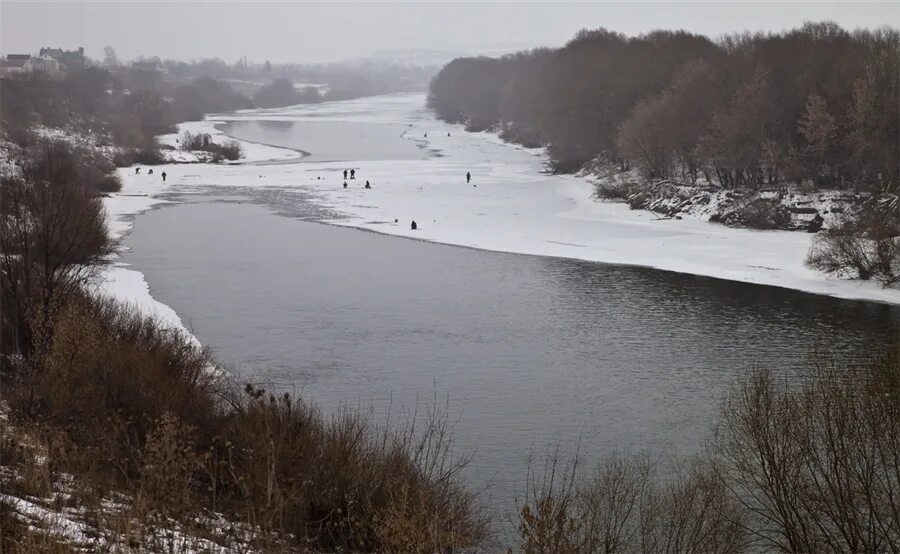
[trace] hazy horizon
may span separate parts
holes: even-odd
[[[1,53],[35,53],[43,46],[70,48],[84,46],[87,56],[102,59],[104,46],[113,46],[121,60],[147,56],[186,60],[218,57],[230,63],[245,56],[252,61],[312,63],[364,58],[386,52],[433,51],[454,55],[495,54],[541,46],[561,46],[580,29],[603,27],[631,36],[659,29],[680,29],[713,37],[744,31],[779,31],[800,25],[805,21],[831,20],[848,29],[888,26],[900,20],[900,3],[837,3],[821,2],[765,3],[712,2],[702,3],[430,3],[294,3],[122,2],[28,2],[6,1],[0,3]]]

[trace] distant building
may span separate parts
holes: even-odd
[[[5,60],[0,60],[0,74],[14,74],[32,72],[43,72],[52,75],[59,73],[60,69],[60,63],[55,59],[48,56],[34,57],[27,54],[9,54]]]
[[[9,54],[5,60],[0,61],[0,71],[4,74],[24,73],[28,71],[27,65],[31,57],[29,54]]]
[[[52,57],[45,55],[38,57],[31,57],[26,64],[31,71],[40,71],[52,75],[56,74],[60,72],[60,65],[59,61]]]
[[[43,47],[39,53],[41,58],[48,57],[57,61],[60,65],[59,69],[66,71],[81,69],[86,66],[86,59],[84,55],[84,48],[80,47],[76,50],[63,50],[60,48],[53,48]]]

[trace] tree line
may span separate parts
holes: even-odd
[[[525,51],[499,58],[460,58],[449,63],[431,81],[428,104],[443,121],[465,124],[471,130],[497,129],[508,140],[547,147],[551,166],[556,172],[574,172],[597,160],[625,169],[636,168],[646,179],[670,179],[686,183],[707,182],[730,188],[792,183],[834,188],[896,192],[900,186],[900,120],[897,99],[900,95],[900,33],[894,28],[848,31],[831,22],[822,22],[779,33],[732,34],[716,40],[682,31],[658,31],[632,38],[603,29],[581,31],[562,48]]]
[[[157,135],[174,132],[177,122],[202,119],[204,114],[253,107],[251,100],[234,92],[227,83],[207,77],[200,77],[190,82],[177,84],[165,81],[159,73],[137,68],[106,69],[98,67],[90,67],[67,73],[63,79],[54,79],[40,73],[1,79],[0,117],[6,137],[14,143],[24,146],[34,142],[32,131],[37,125],[64,130],[74,134],[94,137],[98,142],[97,146],[114,146],[122,148],[116,165],[129,165],[134,162],[152,163],[161,161],[155,139]]]

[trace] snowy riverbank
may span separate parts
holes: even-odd
[[[136,174],[133,168],[120,168],[119,173],[123,185],[121,190],[104,198],[104,204],[110,233],[114,239],[121,241],[133,227],[135,216],[161,204],[170,202],[161,197],[178,185],[190,184],[193,179],[201,177],[207,167],[224,167],[219,165],[199,163],[194,153],[178,150],[176,139],[185,131],[210,133],[215,140],[225,140],[224,135],[216,129],[212,121],[182,123],[177,127],[179,132],[159,137],[160,142],[177,149],[168,151],[169,159],[179,164],[143,168],[142,174]],[[97,286],[102,293],[133,306],[145,314],[155,318],[166,327],[185,331],[192,339],[196,340],[174,310],[152,297],[149,286],[141,272],[120,261],[120,256],[116,255],[104,270]],[[241,141],[244,157],[242,163],[270,160],[290,161],[301,158],[302,154],[290,150]],[[170,177],[164,182],[160,174],[165,170]],[[156,169],[153,175],[146,173],[151,169]],[[191,168],[199,169],[196,173]]]
[[[772,285],[838,297],[900,303],[900,291],[881,289],[877,284],[828,279],[802,265],[812,236],[799,232],[734,229],[691,218],[663,220],[648,211],[632,211],[625,204],[596,201],[592,182],[578,176],[545,175],[543,152],[503,143],[496,135],[464,132],[460,127],[439,122],[424,109],[424,96],[404,94],[270,110],[248,111],[218,116],[212,121],[184,124],[180,130],[203,131],[220,138],[216,120],[327,121],[404,124],[403,137],[438,155],[422,160],[294,163],[302,156],[299,152],[242,141],[246,157],[241,164],[199,164],[166,166],[169,179],[164,185],[158,175],[134,175],[134,170],[122,170],[123,190],[104,200],[116,235],[127,233],[134,215],[162,201],[159,196],[173,190],[182,192],[206,185],[298,189],[335,216],[325,222],[388,234],[489,250],[643,266],[765,285]],[[182,325],[175,312],[153,300],[142,274],[118,264],[109,271],[106,290],[175,325]],[[356,178],[343,190],[343,169],[356,168]],[[466,185],[465,172],[472,172],[472,185]],[[419,229],[410,230],[410,221],[415,220]],[[373,189],[362,188],[368,179]],[[261,166],[249,162],[271,161]],[[173,142],[174,135],[162,139]]]

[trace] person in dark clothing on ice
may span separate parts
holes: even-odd
[[[344,179],[346,180],[348,176],[348,171],[345,169],[343,172]]]
[[[417,225],[415,221],[413,220],[411,223],[411,230],[415,230],[417,229]]]
[[[153,169],[151,169],[153,168],[149,169],[148,174],[151,175],[153,174]]]
[[[135,175],[140,174],[140,169],[141,169],[140,167],[136,167],[135,170]]]
[[[355,169],[351,169],[350,172],[350,179],[355,179]]]
[[[369,181],[367,180],[365,185],[365,189],[371,189],[371,187]]]
[[[346,189],[347,189],[347,185],[348,186],[346,181],[344,181],[343,184],[343,188]]]
[[[161,175],[163,182],[165,182],[167,177],[167,174],[164,170],[161,174]]]
[[[467,182],[467,184],[470,183],[471,179],[471,176],[470,172],[467,172],[466,176]]]

